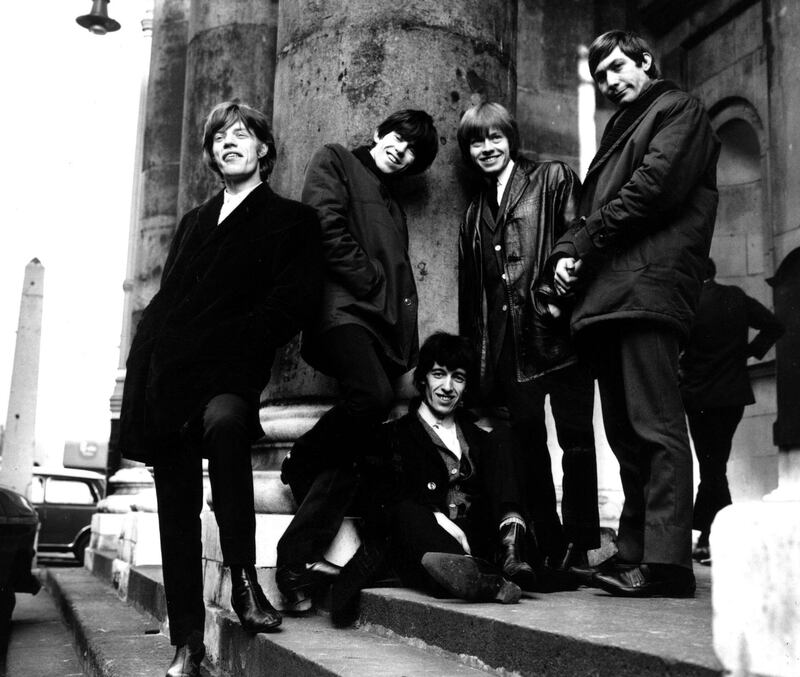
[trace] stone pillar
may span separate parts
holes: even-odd
[[[3,443],[2,466],[0,473],[0,483],[28,497],[35,454],[35,426],[38,388],[39,358],[41,335],[43,299],[44,267],[35,257],[25,268],[7,416]]]
[[[517,54],[519,75],[517,115],[524,149],[534,152],[540,159],[558,159],[569,163],[577,173],[580,165],[579,120],[579,86],[578,67],[580,46],[587,47],[594,35],[594,12],[585,10],[586,0],[519,0],[519,32]]]
[[[776,275],[768,282],[773,286],[776,313],[788,330],[777,346],[776,371],[778,412],[774,430],[774,443],[780,447],[778,487],[760,502],[739,503],[726,508],[717,514],[711,533],[714,648],[727,672],[734,675],[767,675],[785,677],[798,674],[800,663],[800,544],[800,428],[797,424],[797,409],[800,393],[797,383],[800,327],[796,317],[800,292],[800,195],[796,189],[800,176],[800,157],[797,152],[797,129],[800,122],[800,75],[796,67],[800,49],[796,36],[800,30],[800,5],[790,2],[774,2],[765,6],[769,11],[765,19],[769,81],[769,183],[767,189],[773,239],[773,263]]]
[[[117,445],[119,409],[121,405],[125,361],[141,313],[159,288],[162,269],[176,225],[181,132],[186,53],[188,0],[154,0],[152,20],[142,22],[145,42],[144,51],[148,54],[149,65],[143,65],[142,96],[143,109],[139,124],[140,148],[137,152],[127,270],[124,284],[125,296],[121,337],[119,369],[111,402],[112,416],[108,467],[112,473],[121,465],[120,453]]]
[[[202,128],[205,118],[212,107],[225,100],[238,99],[262,111],[269,117],[272,112],[277,12],[277,0],[191,0],[184,94],[180,160],[180,188],[178,202],[178,216],[204,201],[221,188],[221,182],[206,166],[202,159]]]
[[[457,231],[466,203],[462,164],[456,140],[456,128],[464,110],[485,97],[515,108],[516,76],[514,61],[516,5],[502,0],[434,0],[424,3],[398,3],[387,0],[355,0],[348,2],[299,0],[280,4],[274,119],[279,158],[273,180],[278,192],[296,199],[300,195],[306,164],[322,143],[337,142],[349,147],[369,143],[376,127],[389,113],[402,108],[422,108],[432,114],[440,136],[439,156],[423,176],[408,178],[397,194],[408,216],[411,261],[417,276],[421,340],[437,329],[457,330]],[[331,388],[302,363],[295,350],[285,352],[267,392],[270,398],[284,400],[317,399]]]

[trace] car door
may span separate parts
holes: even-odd
[[[39,549],[68,549],[82,529],[91,523],[91,518],[99,497],[90,480],[52,476],[45,478],[42,508],[36,506],[40,513],[41,527],[39,537]]]

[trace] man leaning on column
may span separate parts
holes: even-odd
[[[268,380],[276,349],[296,335],[317,303],[320,287],[321,252],[318,220],[312,209],[274,194],[267,182],[277,152],[266,116],[242,103],[224,102],[210,111],[203,133],[203,155],[210,169],[219,176],[225,188],[183,217],[174,236],[163,271],[160,289],[143,313],[128,357],[121,415],[120,445],[124,457],[153,465],[157,497],[164,580],[171,643],[178,647],[166,677],[198,676],[203,655],[204,607],[200,515],[203,500],[202,459],[206,458],[224,562],[231,569],[231,604],[245,630],[253,633],[275,631],[282,619],[261,590],[255,571],[255,523],[250,444],[263,433],[258,422],[259,397]]]

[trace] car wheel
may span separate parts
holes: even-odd
[[[84,555],[85,551],[88,546],[90,537],[90,533],[86,532],[79,537],[72,549],[73,554],[80,564],[84,565]]]
[[[15,594],[14,590],[9,587],[0,586],[0,637],[7,636],[10,628],[11,618],[16,602]]]

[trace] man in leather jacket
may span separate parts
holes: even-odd
[[[508,111],[498,103],[482,103],[465,112],[458,130],[459,145],[466,161],[481,174],[484,185],[468,207],[459,236],[459,316],[461,333],[470,337],[479,356],[481,395],[485,403],[507,410],[516,443],[530,503],[533,531],[542,558],[537,564],[562,569],[585,561],[587,550],[600,546],[595,449],[593,427],[593,380],[576,362],[570,342],[566,308],[557,307],[564,302],[541,283],[541,273],[554,242],[565,232],[574,217],[581,182],[564,162],[533,162],[518,156],[519,138],[516,122]],[[544,401],[548,392],[563,456],[563,529],[559,518],[547,444]]]

